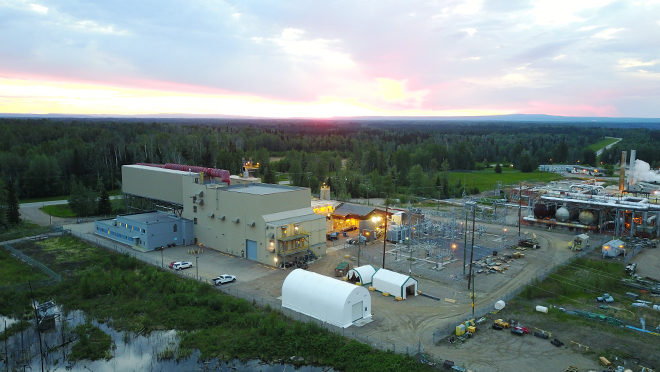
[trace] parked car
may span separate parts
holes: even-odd
[[[512,328],[510,332],[515,335],[519,336],[523,336],[525,333],[521,330],[516,328]]]
[[[179,270],[190,268],[194,267],[192,266],[194,265],[190,262],[184,261],[180,262],[175,262],[172,267],[173,269],[178,271]]]
[[[172,269],[175,263],[178,263],[176,262],[172,262],[167,266],[171,269]]]
[[[492,329],[497,330],[501,330],[504,328],[501,325],[497,324],[493,324],[492,327]]]
[[[560,347],[564,345],[565,344],[556,338],[554,338],[551,342],[551,344],[557,347]]]
[[[338,232],[333,232],[328,234],[327,235],[327,240],[331,241],[339,239],[338,238]]]
[[[228,283],[232,283],[236,281],[236,277],[232,275],[224,274],[212,279],[213,284],[217,286],[223,284]]]
[[[529,328],[522,326],[518,326],[514,327],[514,329],[518,329],[522,331],[526,334],[530,333],[531,330]]]
[[[546,333],[541,331],[538,331],[534,333],[534,336],[538,337],[542,339],[548,339],[549,337],[550,336]]]

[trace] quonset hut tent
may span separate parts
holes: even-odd
[[[282,306],[325,322],[345,329],[358,320],[371,318],[371,298],[368,290],[363,287],[357,286],[312,272],[300,269],[296,269],[290,273],[284,281],[282,287]]]
[[[360,282],[362,286],[372,284],[372,278],[377,270],[373,265],[364,265],[359,267],[355,268],[349,270],[347,274],[347,278],[350,283],[355,283]]]
[[[417,297],[418,282],[415,278],[384,269],[379,269],[373,276],[372,285],[377,291],[389,293],[394,296],[398,296],[406,299],[407,294],[413,294]]]

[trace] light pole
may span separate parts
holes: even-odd
[[[197,274],[196,272],[197,278],[199,281],[199,271],[198,260],[199,256],[196,256],[196,266]]]

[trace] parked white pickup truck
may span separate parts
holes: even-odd
[[[236,281],[236,277],[232,275],[224,274],[212,279],[213,284],[217,286],[218,285],[219,285]]]

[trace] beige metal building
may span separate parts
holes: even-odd
[[[181,217],[192,220],[196,242],[205,247],[270,265],[303,261],[305,257],[325,255],[326,216],[316,215],[311,206],[311,191],[305,188],[256,183],[245,183],[231,186],[203,174],[139,165],[124,165],[122,169],[123,192],[130,195],[180,205],[182,209]]]

